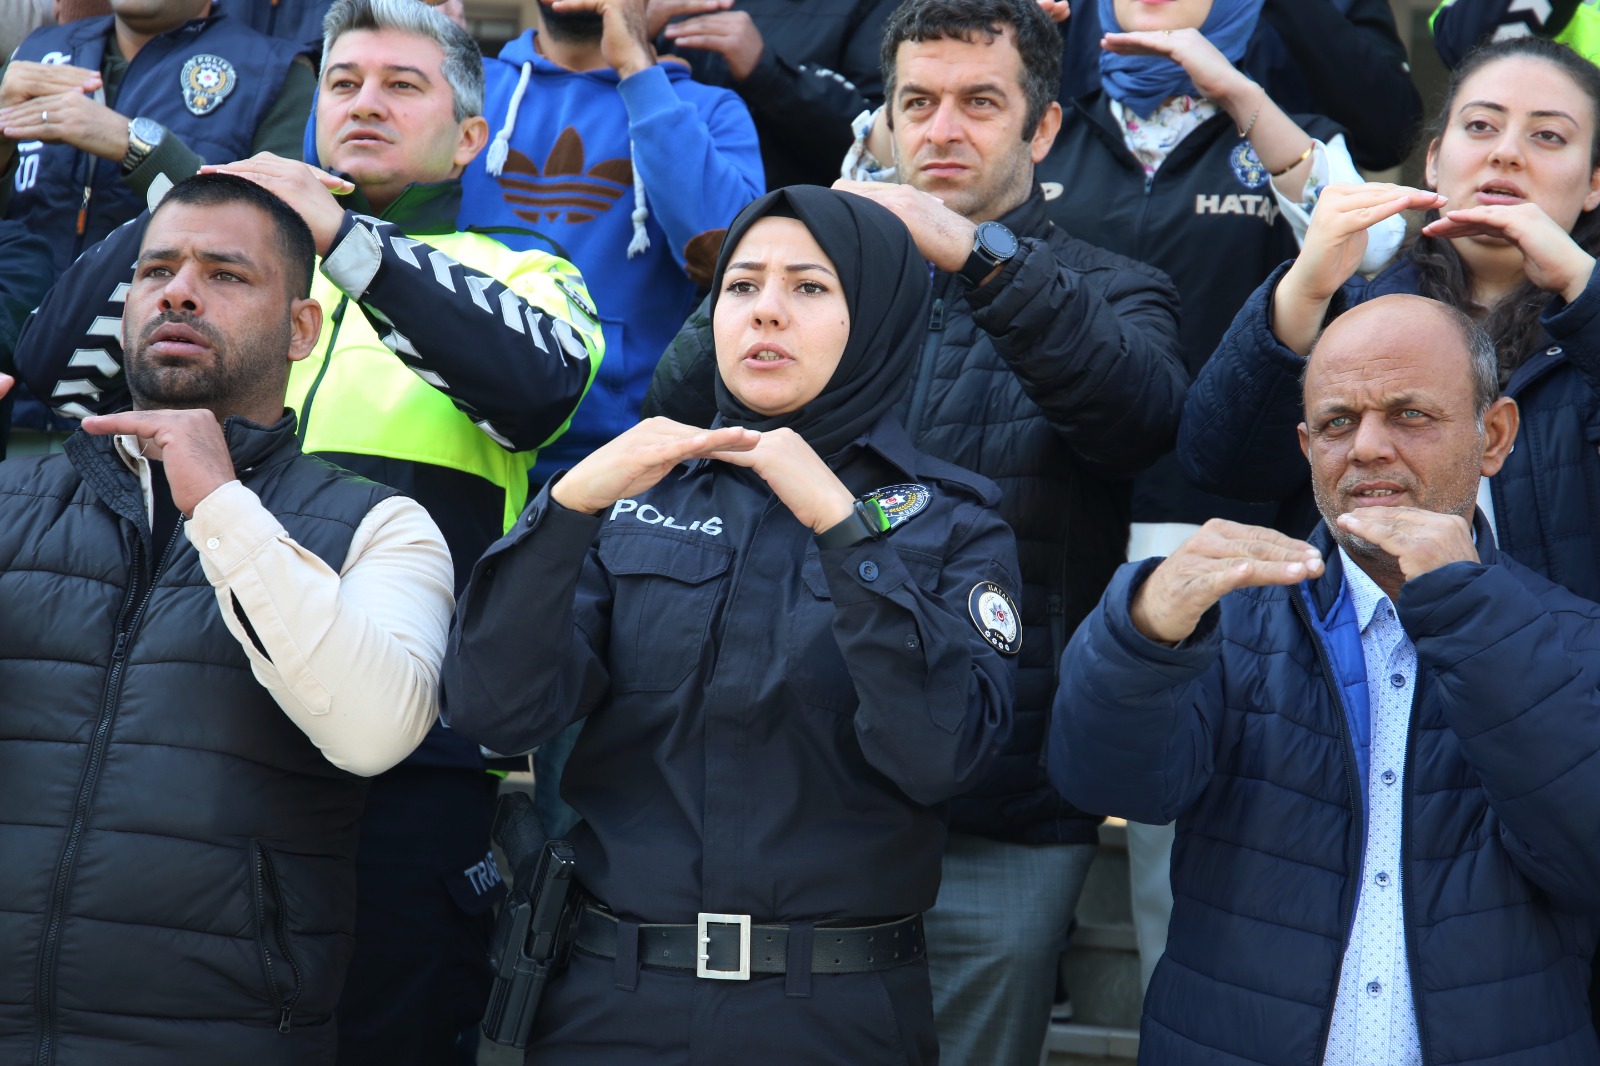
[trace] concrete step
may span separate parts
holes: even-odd
[[[1069,1023],[1052,1025],[1046,1040],[1047,1066],[1123,1066],[1136,1060],[1138,1049],[1138,1030]]]

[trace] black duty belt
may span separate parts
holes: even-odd
[[[638,962],[643,965],[695,971],[699,977],[747,981],[752,974],[783,974],[787,972],[791,927],[783,924],[752,925],[750,916],[702,913],[697,924],[639,924]],[[824,924],[810,926],[812,974],[859,973],[886,970],[924,958],[925,942],[920,914],[885,923],[867,926],[839,926]],[[579,913],[574,946],[592,955],[614,959],[617,955],[618,919],[605,910],[586,904]]]

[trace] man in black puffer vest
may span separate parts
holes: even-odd
[[[878,200],[905,222],[934,272],[934,301],[923,356],[898,412],[918,449],[994,479],[1005,492],[999,510],[1016,531],[1024,589],[1014,732],[981,787],[953,802],[940,898],[926,917],[941,1059],[956,1066],[1036,1066],[1044,1039],[1059,953],[1096,844],[1098,819],[1071,806],[1052,788],[1040,764],[1060,650],[1126,555],[1130,478],[1171,448],[1187,381],[1177,344],[1177,296],[1161,272],[1074,239],[1049,221],[1032,171],[1059,129],[1060,37],[1033,0],[906,0],[887,21],[883,56],[898,183],[851,181],[836,186]],[[710,333],[692,318],[658,367],[646,410],[703,426],[710,415]]]
[[[173,188],[150,220],[122,319],[133,412],[88,418],[60,456],[0,463],[0,880],[0,952],[11,976],[0,982],[0,1060],[44,1065],[321,1064],[335,1061],[334,1009],[349,958],[355,905],[354,856],[365,778],[398,762],[420,742],[436,716],[438,670],[452,604],[452,565],[438,529],[416,503],[300,452],[283,402],[290,363],[311,351],[322,323],[319,305],[308,297],[315,251],[309,229],[289,206],[248,180],[221,174],[195,177]]]

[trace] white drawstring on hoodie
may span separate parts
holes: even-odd
[[[509,154],[509,141],[514,132],[517,117],[523,97],[532,75],[532,62],[524,62],[521,66],[519,80],[511,98],[505,120],[489,148],[486,160],[486,168],[489,176],[500,177]],[[630,164],[633,178],[634,206],[631,216],[633,234],[627,249],[627,257],[631,259],[645,252],[651,247],[646,225],[649,217],[642,174],[637,164],[632,142],[630,137]]]

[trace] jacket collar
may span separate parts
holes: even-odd
[[[349,195],[342,197],[343,207],[393,223],[409,235],[433,235],[457,232],[462,196],[461,182],[458,177],[437,182],[408,184],[388,207],[381,212],[375,211],[359,187]]]
[[[89,434],[80,429],[65,442],[64,449],[69,461],[88,486],[108,508],[143,531],[147,528],[145,507],[138,478],[133,476],[118,454],[115,437]],[[293,412],[286,409],[282,418],[270,425],[261,425],[237,416],[226,418],[222,428],[235,472],[242,479],[262,466],[290,461],[300,451],[295,432],[296,419]]]
[[[1046,211],[1043,190],[1039,183],[1035,181],[1028,196],[1023,202],[997,220],[1018,237],[1045,237],[1053,227],[1053,224]]]
[[[1326,622],[1331,616],[1339,601],[1345,585],[1342,556],[1324,523],[1319,523],[1309,542],[1321,551],[1325,564],[1324,573],[1301,584],[1307,589],[1319,620]],[[1481,563],[1492,565],[1500,560],[1493,531],[1482,511],[1474,509],[1473,530]]]

